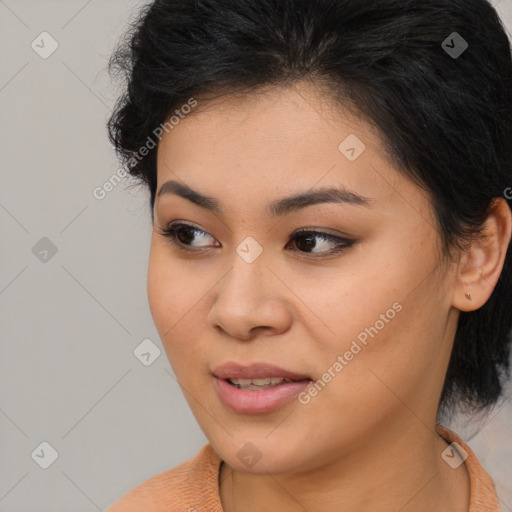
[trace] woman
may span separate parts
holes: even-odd
[[[151,312],[169,360],[195,418],[209,441],[191,461],[154,476],[118,500],[108,511],[368,511],[499,511],[499,503],[492,481],[467,444],[440,422],[462,405],[483,411],[499,400],[508,371],[512,314],[510,188],[512,184],[512,66],[510,43],[494,9],[485,0],[383,0],[375,3],[356,0],[159,0],[147,5],[112,58],[111,68],[126,74],[127,86],[109,122],[109,136],[126,166],[149,190],[153,227],[148,277],[148,295]]]

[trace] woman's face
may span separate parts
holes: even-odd
[[[438,402],[458,317],[452,303],[456,272],[440,266],[438,236],[428,194],[397,172],[386,158],[377,132],[359,118],[337,110],[316,90],[303,87],[292,89],[278,89],[244,98],[227,96],[184,118],[162,138],[158,148],[158,180],[148,277],[148,295],[152,315],[175,375],[198,423],[220,456],[234,469],[255,473],[285,473],[319,466],[365,449],[367,442],[408,425],[420,429],[434,425]],[[264,368],[253,376],[280,376],[264,369],[269,364],[312,380],[279,385],[271,391],[235,389],[217,369],[228,362],[244,366],[259,364]],[[171,190],[157,196],[163,184],[171,181],[214,200],[201,205]],[[177,247],[161,232],[172,223],[189,225],[176,234]],[[307,196],[332,187],[347,194],[326,193],[316,201]],[[278,200],[304,194],[304,198],[271,208]]]

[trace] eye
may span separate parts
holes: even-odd
[[[177,223],[175,224],[171,224],[164,228],[163,229],[159,228],[159,233],[163,236],[169,239],[170,242],[178,248],[185,251],[196,251],[199,249],[193,249],[192,247],[204,248],[208,248],[209,244],[201,244],[200,242],[208,239],[215,240],[204,231],[191,225],[182,223]],[[195,240],[199,240],[199,243],[193,243],[196,234],[201,235]]]
[[[292,236],[291,242],[295,242],[295,246],[299,247],[299,251],[308,254],[318,255],[320,257],[339,253],[351,246],[355,243],[355,240],[340,237],[323,232],[309,229],[301,229]],[[329,247],[334,247],[330,249]]]
[[[287,245],[295,245],[300,253],[311,254],[317,257],[327,256],[339,253],[354,244],[355,240],[345,238],[319,231],[304,228],[295,232]],[[204,231],[191,225],[183,223],[170,224],[165,228],[158,228],[158,233],[169,239],[170,242],[180,250],[192,252],[196,252],[216,246],[220,246],[211,235]],[[201,243],[201,241],[206,241],[206,243]],[[208,240],[213,241],[209,243]]]

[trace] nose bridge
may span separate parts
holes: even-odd
[[[226,277],[225,291],[246,294],[248,298],[259,292],[263,292],[266,287],[264,284],[268,276],[269,272],[266,266],[267,261],[264,255],[263,247],[250,235],[237,245],[231,261],[232,265],[231,270]]]
[[[252,265],[259,260],[261,264],[263,252],[263,247],[261,243],[256,240],[252,235],[248,235],[236,246],[235,251],[239,258],[248,265]]]

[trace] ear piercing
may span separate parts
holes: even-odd
[[[465,293],[465,295],[468,300],[472,300],[471,295],[470,293]]]

